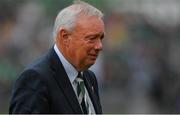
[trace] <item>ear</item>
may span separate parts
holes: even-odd
[[[67,46],[69,43],[69,35],[70,35],[68,31],[66,29],[62,28],[61,30],[60,28],[59,34],[60,35],[58,35],[61,40],[62,43]]]

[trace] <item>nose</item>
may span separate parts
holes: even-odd
[[[102,42],[102,40],[100,39],[98,40],[97,41],[94,48],[95,48],[95,50],[101,51],[103,47]]]

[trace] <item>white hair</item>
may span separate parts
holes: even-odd
[[[100,18],[103,18],[103,13],[101,11],[89,4],[81,1],[79,0],[78,0],[74,2],[71,6],[67,7],[60,11],[56,18],[54,25],[53,32],[53,38],[56,39],[57,35],[60,30],[61,26],[62,27],[68,30],[69,31],[73,31],[74,27],[75,27],[76,21],[79,17],[80,15],[87,16],[96,16]]]

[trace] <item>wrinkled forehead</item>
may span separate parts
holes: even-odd
[[[99,25],[104,26],[104,22],[103,19],[97,16],[88,16],[80,15],[77,20],[77,24],[84,24],[82,25],[86,24],[84,25],[89,24],[92,26],[94,26]]]
[[[81,16],[80,19],[79,17],[75,26],[75,29],[78,30],[83,30],[85,32],[89,32],[89,31],[93,32],[104,33],[104,23],[102,19],[96,16],[88,16],[90,17],[85,16]]]

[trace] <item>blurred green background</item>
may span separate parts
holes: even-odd
[[[89,68],[95,72],[99,82],[101,100],[104,113],[180,113],[180,0],[83,0],[101,9],[105,16],[106,34],[104,41],[104,48],[95,65]],[[0,0],[0,113],[8,113],[9,100],[10,98],[13,84],[24,67],[41,55],[49,48],[53,46],[52,31],[54,20],[59,11],[68,5],[72,3],[72,0]]]

